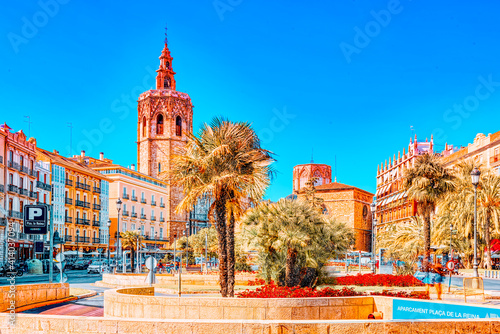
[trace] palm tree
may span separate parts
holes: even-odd
[[[271,152],[261,148],[259,138],[248,122],[232,122],[216,117],[210,124],[205,124],[197,135],[188,134],[188,143],[181,154],[174,156],[172,170],[169,176],[174,185],[182,186],[185,196],[176,209],[178,212],[190,210],[196,204],[197,200],[205,195],[210,195],[214,200],[208,215],[215,221],[218,237],[218,252],[221,293],[223,297],[234,296],[235,253],[234,248],[234,227],[236,221],[244,211],[245,204],[248,200],[257,201],[262,198],[269,184],[272,171],[270,165],[274,160]]]
[[[417,201],[417,212],[423,221],[424,253],[428,255],[430,251],[430,247],[431,237],[430,233],[431,225],[431,216],[435,211],[437,203],[444,198],[445,195],[453,189],[453,177],[447,169],[441,163],[438,156],[433,154],[425,154],[416,158],[413,166],[405,171],[403,177],[403,186],[408,192],[409,199]],[[425,256],[424,263],[424,268],[427,268],[428,256]]]
[[[126,231],[120,233],[123,248],[126,249],[130,249],[131,251],[131,269],[134,270],[135,266],[134,267],[135,261],[135,253],[138,248],[138,247],[144,239],[145,238],[141,235],[140,231]],[[125,267],[126,263],[125,259],[124,258],[123,264]]]
[[[261,267],[267,282],[271,278],[277,282],[281,281],[283,273],[285,286],[296,286],[299,282],[299,273],[301,269],[307,266],[319,269],[327,259],[340,253],[345,252],[354,241],[353,232],[342,224],[321,215],[310,203],[300,200],[289,200],[283,199],[275,203],[264,202],[247,213],[242,221],[250,227],[250,238],[253,244],[259,251]]]

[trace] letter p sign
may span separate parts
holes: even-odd
[[[36,220],[42,217],[43,213],[42,209],[40,208],[33,207],[29,209],[29,220]]]

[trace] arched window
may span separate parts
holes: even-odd
[[[166,64],[166,68],[169,69],[170,69],[170,64],[167,60]]]
[[[147,130],[146,123],[146,119],[147,118],[143,117],[142,126],[142,136],[145,137],[146,135],[146,128]]]
[[[182,120],[180,116],[177,116],[176,119],[176,136],[181,136],[182,134]]]
[[[170,88],[171,84],[171,81],[169,77],[167,77],[169,76],[165,77],[164,82],[164,88],[167,89],[165,88]]]
[[[158,163],[158,173],[161,173],[161,163]]]
[[[163,116],[162,114],[158,114],[157,118],[156,129],[156,134],[159,135],[163,134]]]

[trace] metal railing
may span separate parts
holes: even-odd
[[[79,200],[76,200],[76,206],[87,208],[90,208],[90,203],[88,202],[83,201]]]
[[[156,217],[155,216],[151,216],[150,220],[152,221],[156,221]]]
[[[146,199],[142,198],[144,199],[141,199],[141,203],[143,204],[147,204],[147,203]]]
[[[21,219],[22,217],[22,213],[17,211],[12,210],[8,210],[8,216],[12,218],[17,218]]]
[[[21,165],[19,169],[20,172],[27,174],[29,174],[29,168],[25,166]]]
[[[30,191],[29,193],[29,197],[34,199],[37,198],[37,193],[33,191]]]
[[[163,218],[164,217],[160,218],[160,220],[158,221],[163,222],[166,220]]]
[[[165,208],[165,204],[164,203],[160,203],[160,208]]]
[[[122,216],[126,216],[125,217],[129,216],[129,211],[123,211]]]
[[[99,204],[93,204],[93,210],[101,210],[101,205]]]
[[[19,188],[19,194],[24,196],[28,196],[29,195],[29,191],[27,189]]]
[[[123,194],[122,197],[124,199],[129,199],[129,195],[127,194]]]
[[[73,203],[73,202],[72,198],[66,197],[65,200],[65,204],[72,205]]]
[[[69,216],[65,216],[65,223],[73,223],[73,218]]]
[[[136,196],[132,196],[131,200],[133,201],[137,201],[137,197]]]
[[[88,237],[77,236],[76,235],[75,240],[81,243],[89,243],[90,238]]]
[[[140,218],[143,219],[147,219],[145,214],[141,214]]]
[[[72,236],[70,235],[65,235],[64,238],[65,242],[71,242],[72,240]]]
[[[8,162],[8,167],[11,168],[18,170],[19,170],[19,164],[15,162],[11,161]]]
[[[97,227],[95,226],[100,226],[100,221],[98,220],[92,220],[92,226]]]
[[[132,218],[137,218],[137,213],[133,212],[131,215]]]
[[[151,206],[156,206],[156,201],[151,201]]]
[[[93,243],[102,243],[100,244],[104,243],[99,237],[93,237],[92,240]]]
[[[14,193],[18,193],[19,189],[17,186],[10,184],[9,184],[7,188],[7,191],[14,192]]]
[[[94,186],[93,188],[93,192],[98,193],[100,194],[101,192],[101,188],[99,187]]]
[[[90,191],[90,185],[84,183],[78,182],[76,182],[76,186],[77,188],[85,190]]]
[[[66,185],[69,186],[73,186],[73,181],[70,179],[66,179],[65,182]]]
[[[84,225],[88,225],[89,227],[90,223],[89,219],[81,218],[76,218],[76,224]]]

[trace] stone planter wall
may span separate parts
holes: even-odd
[[[0,287],[0,312],[4,312],[9,308],[11,299],[10,294],[15,293],[16,308],[38,303],[62,299],[69,297],[69,284],[67,283],[62,284],[58,283],[54,283],[52,284],[42,284],[22,285],[4,286]]]
[[[117,286],[137,286],[146,285],[150,284],[146,280],[147,274],[103,274],[102,282],[106,284]],[[181,276],[183,284],[196,285],[218,285],[218,275],[186,274],[183,273]],[[175,285],[178,281],[178,277],[171,274],[157,274],[156,277],[157,282],[156,285]],[[236,275],[235,279],[236,285],[247,285],[249,280],[256,280],[256,274],[247,274],[245,275]]]

